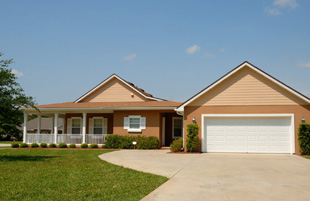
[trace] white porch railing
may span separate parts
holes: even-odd
[[[49,143],[47,144],[52,143],[54,142],[54,135],[52,134],[27,134],[26,137],[27,135],[26,139],[26,143]]]
[[[54,139],[54,134],[27,134],[26,137],[26,143],[30,144],[33,143],[48,143],[46,144],[54,143],[55,137]],[[83,135],[81,134],[58,134],[57,137],[57,144],[61,143],[62,142],[69,144],[82,144],[83,142]],[[85,137],[85,143],[90,144],[94,143],[99,144],[104,144],[105,140],[105,137],[111,134],[86,134]]]
[[[109,134],[86,134],[86,139],[85,139],[87,144],[91,144],[93,143],[100,144],[104,144],[105,140],[105,138],[107,135],[111,135]]]
[[[59,143],[63,142],[69,144],[82,144],[83,135],[81,134],[58,134],[57,141],[57,143]]]

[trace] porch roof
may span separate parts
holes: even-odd
[[[153,109],[157,110],[162,109],[174,109],[178,107],[178,106],[182,104],[181,102],[167,101],[150,101],[146,102],[82,102],[76,103],[72,102],[58,103],[54,104],[40,105],[36,106],[39,110],[50,109],[97,109],[95,108],[102,109],[118,110],[125,109]],[[22,108],[20,109],[27,110],[33,110],[33,108]]]

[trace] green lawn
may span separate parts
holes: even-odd
[[[22,143],[22,141],[0,141],[0,144],[11,144],[15,142],[20,143]]]
[[[165,182],[167,178],[160,176],[140,172],[114,165],[101,160],[98,155],[109,152],[109,150],[55,150],[33,149],[2,149],[0,153],[0,196],[1,200],[139,200]]]

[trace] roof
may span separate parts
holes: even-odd
[[[89,95],[102,86],[108,82],[112,79],[115,78],[119,80],[125,84],[129,87],[137,92],[144,97],[151,100],[160,101],[164,101],[166,100],[154,97],[150,94],[146,92],[142,89],[136,86],[132,83],[127,81],[115,74],[112,74],[111,76],[106,79],[90,90],[83,95],[75,101],[73,102],[78,103]]]
[[[52,122],[52,118],[48,118],[42,117],[41,120],[41,130],[51,130]],[[38,118],[34,118],[36,119],[29,120],[27,123],[27,130],[34,130],[38,128]],[[62,118],[58,118],[57,125],[57,126],[59,130],[62,129],[63,125],[63,120]],[[22,124],[21,127],[17,127],[20,129],[22,129],[24,124]]]
[[[143,109],[144,108],[149,108],[151,107],[155,109],[159,109],[166,108],[172,109],[182,104],[181,102],[165,101],[149,101],[147,102],[85,102],[77,103],[69,102],[53,104],[41,105],[35,106],[39,109],[69,109],[87,109],[91,108],[108,109],[116,109],[133,108],[131,109],[139,108]],[[33,108],[24,108],[22,109],[29,110],[33,110]]]
[[[219,84],[224,80],[226,79],[237,72],[238,71],[245,67],[248,67],[252,69],[262,75],[276,84],[292,93],[298,97],[309,103],[310,103],[310,98],[304,95],[296,90],[292,88],[275,78],[254,65],[247,61],[244,61],[244,62],[235,68],[230,71],[226,74],[199,92],[187,100],[176,109],[176,111],[180,112],[184,111],[184,107],[214,87]]]

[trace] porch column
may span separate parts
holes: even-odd
[[[23,143],[26,143],[27,131],[27,122],[28,114],[24,112],[24,119],[23,134]]]
[[[53,115],[51,118],[52,119],[51,124],[51,132],[49,133],[53,134],[54,132],[54,119],[55,119]]]
[[[39,113],[38,117],[38,121],[37,134],[40,134],[41,128],[41,116]]]
[[[54,140],[55,144],[57,144],[57,140],[58,130],[58,125],[57,127],[58,123],[58,113],[55,113],[54,126]]]
[[[86,135],[86,115],[88,114],[84,113],[83,114],[83,122],[82,133],[83,137],[82,138],[82,143],[85,143]]]

